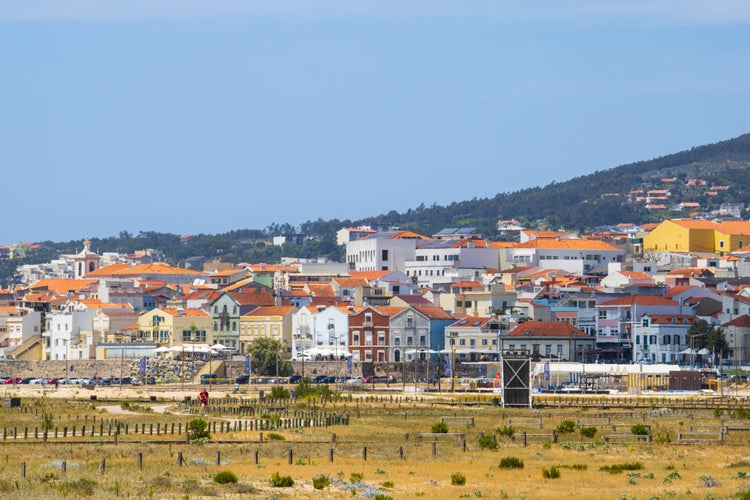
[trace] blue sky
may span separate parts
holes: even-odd
[[[750,133],[750,2],[725,0],[571,1],[380,1],[100,0],[3,0],[0,10],[0,159],[6,216],[0,228],[0,243],[115,236],[122,230],[199,234],[331,218],[354,219],[436,203],[443,204],[536,186]]]

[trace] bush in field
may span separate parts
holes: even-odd
[[[496,450],[498,446],[493,436],[487,435],[483,435],[479,437],[479,445],[480,449],[487,449]]]
[[[364,475],[363,473],[358,473],[352,472],[350,475],[349,482],[352,483],[357,483],[362,482]]]
[[[204,419],[196,418],[187,423],[187,427],[189,438],[189,442],[192,444],[206,442],[210,440],[210,434],[208,430],[208,424]]]
[[[313,478],[313,487],[317,490],[321,490],[329,486],[331,482],[329,476],[322,474]]]
[[[631,471],[640,470],[644,468],[643,464],[640,462],[633,462],[631,463],[627,463],[608,465],[600,467],[600,471],[607,472],[611,474],[616,474],[621,473],[624,471]]]
[[[275,400],[282,399],[290,399],[290,394],[289,390],[284,387],[278,386],[274,386],[271,391],[270,397]]]
[[[631,433],[637,435],[646,435],[650,434],[649,428],[646,426],[642,424],[636,424],[631,427]]]
[[[274,472],[270,480],[270,485],[273,487],[290,487],[294,485],[294,480],[289,476],[280,476],[278,472]]]
[[[97,482],[94,480],[86,478],[80,478],[80,479],[64,482],[59,485],[59,491],[65,496],[93,496],[96,490]]]
[[[549,479],[555,479],[560,477],[560,473],[558,468],[554,466],[552,466],[548,469],[543,469],[542,474],[543,472],[543,477]]]
[[[595,436],[597,432],[597,428],[592,426],[593,427],[581,427],[579,431],[582,437],[591,438]]]
[[[516,457],[511,456],[507,457],[503,457],[499,463],[499,467],[505,469],[522,469],[524,466],[524,462],[520,459]]]
[[[216,473],[213,477],[213,481],[219,484],[236,484],[238,481],[238,476],[234,473],[230,471],[221,471]]]
[[[271,432],[272,433],[268,433],[266,437],[267,437],[268,440],[281,440],[281,441],[285,440],[285,436],[284,436],[280,434]]]
[[[512,437],[515,433],[515,429],[511,426],[504,426],[497,429],[497,434],[509,437]]]
[[[563,420],[556,428],[557,433],[564,434],[571,433],[575,431],[576,423],[572,420]]]
[[[459,472],[455,472],[451,474],[451,484],[454,485],[463,485],[466,483],[466,479],[465,475]]]
[[[448,425],[444,422],[439,422],[432,425],[432,433],[447,433],[448,431]]]

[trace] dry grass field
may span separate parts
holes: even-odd
[[[155,425],[184,425],[197,416],[183,413],[177,405],[184,394],[163,392],[153,402],[141,392],[114,393],[98,392],[98,401],[91,401],[86,393],[69,389],[56,393],[6,391],[5,396],[20,396],[24,409],[0,408],[0,426],[3,430],[0,460],[0,496],[4,498],[210,498],[214,497],[257,498],[571,498],[660,499],[675,498],[750,498],[750,423],[743,411],[681,410],[662,408],[557,408],[549,404],[537,409],[512,409],[470,402],[460,397],[420,398],[386,397],[385,401],[359,400],[360,394],[335,403],[301,402],[297,407],[350,415],[349,425],[268,430],[261,431],[236,428],[235,419],[257,418],[210,414],[203,417],[211,426],[225,424],[226,432],[212,432],[211,440],[202,444],[187,444],[184,434],[152,431]],[[638,424],[650,431],[651,442],[636,441],[631,427]],[[120,433],[117,444],[107,431],[115,422],[129,426],[130,433]],[[214,480],[216,472],[229,471],[238,477],[236,483],[220,484]],[[293,479],[293,486],[275,487],[269,483],[274,474]],[[46,443],[39,432],[45,423],[45,414],[52,426]],[[448,433],[433,436],[433,425],[445,423]],[[595,427],[593,438],[581,435],[580,427]],[[134,425],[145,426],[151,433],[133,433]],[[316,490],[313,482],[327,478],[328,485]],[[566,419],[574,423],[570,433],[563,432]],[[678,442],[681,433],[698,441]],[[73,426],[80,428],[75,438],[69,434]],[[501,463],[522,466],[517,468],[501,467]],[[509,426],[515,431],[512,438],[506,435]],[[69,429],[67,437],[61,436],[63,426]]]

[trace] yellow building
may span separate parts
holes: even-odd
[[[213,344],[212,320],[210,315],[200,309],[184,308],[159,308],[146,312],[139,317],[136,338],[138,342],[153,342],[161,346],[169,347],[186,343],[202,343]]]
[[[676,219],[664,221],[644,237],[644,252],[684,252],[713,253],[721,255],[744,248],[750,240],[750,222],[742,221],[728,221],[717,223],[706,220]]]
[[[239,345],[239,353],[242,354],[248,352],[250,344],[256,339],[262,337],[267,337],[279,340],[285,344],[287,352],[290,352],[292,337],[292,316],[295,309],[293,306],[262,306],[245,315],[240,317]]]

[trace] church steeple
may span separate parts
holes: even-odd
[[[83,243],[84,247],[81,252],[77,253],[73,258],[75,267],[74,272],[74,277],[78,279],[84,278],[89,273],[99,269],[101,257],[90,249],[91,241],[86,237]]]

